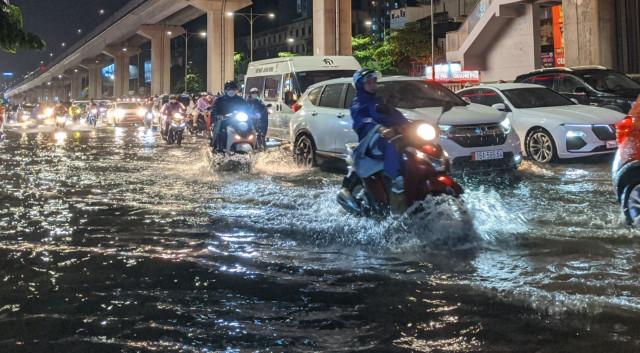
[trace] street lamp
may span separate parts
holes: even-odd
[[[184,37],[185,41],[185,51],[184,64],[185,68],[184,81],[185,88],[184,86],[184,91],[187,92],[187,85],[188,79],[187,81],[188,69],[188,40],[194,35],[199,35],[202,37],[206,37],[207,33],[203,31],[197,33],[193,33],[189,32],[185,29],[185,33],[181,35]],[[171,32],[168,32],[169,35],[171,35]]]
[[[250,61],[253,61],[253,24],[255,20],[261,17],[266,17],[273,18],[276,16],[272,13],[268,13],[254,14],[251,7],[250,12],[251,13],[238,13],[228,12],[227,14],[228,16],[232,16],[235,14],[240,15],[246,19],[250,22]]]

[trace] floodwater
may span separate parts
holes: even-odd
[[[157,133],[137,127],[71,126],[64,128],[5,126],[6,139],[0,144],[0,352],[604,352],[640,352],[640,234],[625,225],[611,188],[610,157],[545,166],[527,162],[514,175],[458,175],[465,190],[463,204],[451,199],[425,200],[425,211],[413,218],[393,217],[385,220],[357,219],[345,214],[334,200],[343,176],[334,172],[296,168],[287,151],[276,148],[252,157],[212,158],[202,138],[187,138],[181,146],[166,146]]]

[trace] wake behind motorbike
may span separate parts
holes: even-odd
[[[233,153],[250,153],[255,150],[256,132],[253,119],[251,119],[247,113],[240,111],[235,111],[224,116],[226,124],[226,151]]]
[[[337,196],[338,203],[348,212],[360,216],[382,216],[388,214],[391,202],[391,180],[382,174],[384,169],[382,155],[375,147],[378,139],[384,137],[393,142],[401,153],[406,162],[404,173],[404,192],[403,209],[410,207],[414,204],[424,200],[428,196],[448,195],[456,197],[463,193],[463,189],[450,175],[450,164],[448,156],[438,142],[439,134],[438,128],[422,121],[415,121],[395,129],[386,129],[380,126],[359,144],[351,144],[347,146],[347,154],[348,174],[343,181],[343,188]]]
[[[169,127],[166,138],[168,144],[176,143],[180,146],[183,139],[183,134],[186,127],[185,115],[182,113],[175,113],[171,116],[165,118],[170,119],[169,123]]]

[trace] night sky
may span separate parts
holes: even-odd
[[[21,76],[38,68],[43,60],[45,66],[66,49],[61,43],[65,42],[67,48],[88,33],[100,22],[104,20],[126,4],[130,0],[10,0],[11,4],[19,7],[23,14],[24,29],[38,35],[46,42],[47,46],[43,52],[18,49],[17,54],[10,54],[0,50],[0,72],[13,72],[15,76]],[[265,26],[273,26],[281,24],[292,17],[285,15],[279,16],[278,21],[271,21],[264,19],[260,19],[255,22],[254,34]],[[274,0],[254,0],[254,12],[266,12],[271,10]],[[283,3],[292,3],[287,8],[295,10],[295,0],[285,0],[277,2],[282,7]],[[239,26],[238,20],[236,20],[237,35],[247,35],[242,30],[246,25]],[[99,15],[100,8],[105,10],[105,15]],[[77,34],[79,29],[83,30],[81,34]],[[53,58],[49,54],[53,52]]]

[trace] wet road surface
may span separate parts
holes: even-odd
[[[6,139],[0,145],[0,352],[307,352],[640,352],[639,233],[626,227],[610,186],[610,157],[544,166],[528,162],[515,175],[462,175],[464,205],[447,199],[425,200],[426,211],[413,218],[394,217],[383,221],[353,218],[342,212],[334,199],[342,178],[339,173],[295,168],[287,151],[276,149],[253,157],[213,158],[202,138],[187,138],[182,147],[165,145],[158,133],[135,127],[25,127],[5,126]]]

